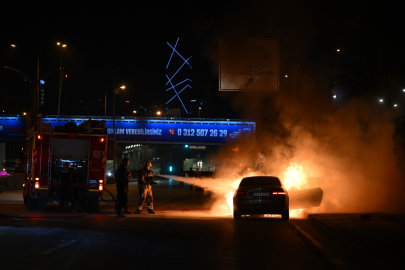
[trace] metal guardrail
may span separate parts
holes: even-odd
[[[17,174],[4,176],[0,176],[0,190],[2,191],[6,191],[7,189],[14,188],[19,188],[23,189],[23,185],[25,180],[25,173],[19,173]]]

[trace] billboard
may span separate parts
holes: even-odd
[[[0,117],[0,141],[15,140],[24,140],[25,136],[25,122],[23,118],[17,117]]]
[[[261,38],[253,38],[251,39],[220,39],[219,50],[219,91],[279,91],[279,39]]]
[[[255,130],[255,122],[239,121],[232,120],[226,121],[206,120],[202,121],[190,120],[167,120],[163,119],[149,120],[139,120],[133,119],[122,119],[116,120],[115,132],[117,141],[125,141],[145,143],[177,144],[177,143],[201,145],[208,144],[220,144],[228,142],[233,142],[243,137],[250,137],[254,136]],[[25,139],[25,122],[23,118],[19,117],[0,117],[0,141],[4,141],[17,140],[21,141]],[[69,122],[74,122],[77,126],[90,118],[84,118],[48,117],[43,117],[43,123],[49,123],[54,131],[56,126],[63,126]],[[113,129],[113,121],[109,118],[106,123],[108,138],[113,139],[114,130]],[[105,120],[101,118],[90,117],[94,120]]]
[[[201,143],[216,144],[220,144],[228,142],[234,142],[239,138],[253,136],[255,131],[255,122],[216,121],[200,121],[196,122],[188,121],[172,121],[168,120],[152,121],[120,120],[116,120],[115,135],[117,141],[145,142],[158,143],[192,143],[197,144]],[[43,121],[51,123],[53,129],[57,126],[63,126],[70,120],[54,119],[49,119],[43,118]],[[113,139],[114,132],[113,125],[113,121],[107,121],[106,126],[109,139]],[[77,126],[84,121],[83,119],[72,120]],[[94,118],[92,120],[98,120]]]

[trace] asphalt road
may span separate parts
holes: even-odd
[[[3,192],[0,196],[0,269],[110,269],[117,267],[160,269],[343,269],[361,269],[365,267],[376,270],[380,265],[395,266],[396,260],[385,262],[387,257],[371,261],[367,259],[370,254],[377,258],[378,250],[372,251],[345,246],[308,220],[292,220],[285,222],[278,218],[249,217],[234,221],[231,216],[215,216],[208,212],[213,202],[212,196],[204,195],[202,190],[190,189],[187,184],[181,189],[177,181],[162,180],[154,189],[156,215],[145,214],[139,215],[129,214],[124,218],[116,218],[112,204],[104,200],[101,211],[96,214],[83,213],[75,214],[59,214],[57,204],[48,204],[47,212],[27,211],[20,196],[20,191]],[[130,183],[129,209],[135,211],[137,198],[135,183]],[[106,189],[113,190],[114,185],[106,185]],[[392,258],[401,258],[396,254],[392,254]],[[109,196],[105,195],[103,199],[108,200]]]

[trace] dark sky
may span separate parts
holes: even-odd
[[[185,58],[192,56],[190,63],[193,69],[185,68],[177,75],[178,80],[190,78],[192,89],[185,90],[181,96],[189,103],[191,99],[199,99],[209,90],[211,99],[221,101],[231,101],[234,94],[218,93],[217,51],[219,38],[236,37],[280,38],[281,50],[281,71],[292,64],[328,69],[337,47],[341,47],[348,57],[356,57],[366,60],[367,68],[373,72],[381,69],[381,62],[385,66],[399,65],[401,70],[405,61],[402,39],[403,15],[401,2],[339,1],[127,1],[123,2],[84,1],[80,2],[59,2],[50,4],[21,4],[1,3],[1,14],[0,65],[14,67],[35,80],[36,74],[36,53],[18,48],[10,48],[11,43],[36,51],[43,50],[40,54],[40,75],[59,67],[59,49],[56,45],[57,40],[68,45],[62,52],[62,64],[68,77],[63,84],[61,114],[78,113],[92,115],[104,114],[104,92],[108,93],[108,114],[112,114],[112,89],[122,84],[128,88],[117,97],[117,108],[124,114],[131,111],[131,107],[162,105],[173,96],[172,91],[166,93],[166,73],[172,74],[181,61],[174,57],[169,70],[165,70],[171,51],[166,41],[173,45],[180,38],[177,49]],[[14,105],[17,101],[29,102],[29,91],[23,77],[15,72],[1,68],[0,73],[0,92],[12,96]],[[57,114],[58,84],[58,72],[46,77],[47,114]],[[237,111],[227,111],[225,118],[234,113],[235,117],[241,116]],[[168,108],[181,107],[176,99]],[[125,104],[125,100],[130,100],[130,106]],[[223,112],[218,109],[219,118]],[[331,79],[325,74],[325,80]]]

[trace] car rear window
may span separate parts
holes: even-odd
[[[242,179],[241,184],[240,182],[240,187],[259,186],[281,186],[281,184],[280,180],[276,177],[248,177],[250,178],[246,178]]]

